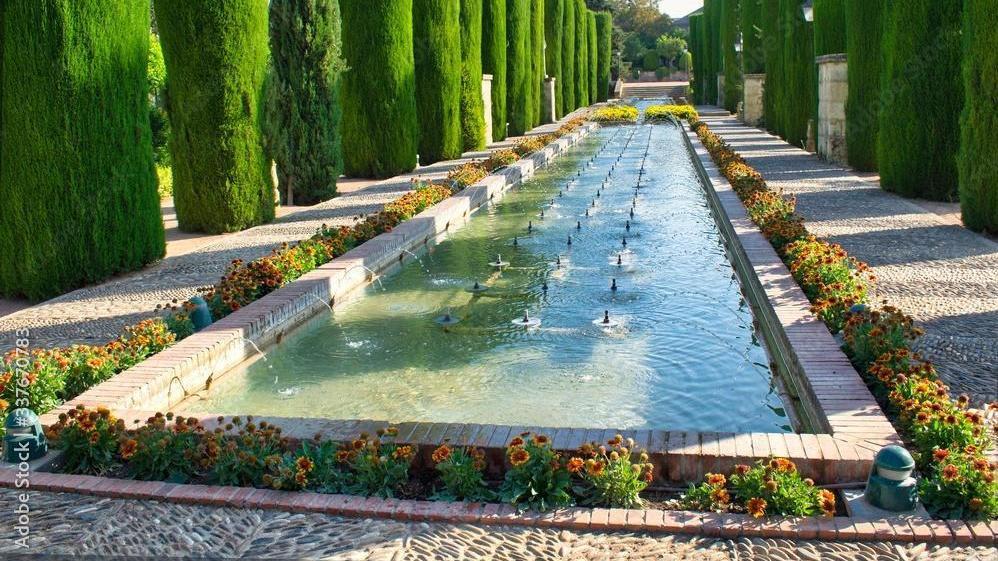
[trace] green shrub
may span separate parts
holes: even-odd
[[[149,8],[136,2],[23,2],[2,2],[0,29],[0,162],[0,294],[45,299],[114,274],[136,269],[163,256],[165,247],[151,141],[147,73],[149,41]]]
[[[492,140],[499,141],[506,138],[507,106],[507,0],[483,0],[483,17],[482,60],[483,72],[492,75],[491,103],[492,121]]]
[[[782,136],[783,132],[782,114],[781,109],[783,101],[784,59],[783,38],[784,34],[783,17],[781,11],[781,0],[762,0],[762,40],[765,59],[765,65],[766,75],[763,100],[765,125],[768,131]]]
[[[645,71],[654,71],[658,69],[660,65],[660,58],[657,52],[652,49],[648,49],[642,57],[642,69]]]
[[[693,59],[693,75],[691,79],[691,86],[694,104],[701,104],[705,103],[705,94],[704,90],[706,86],[705,75],[705,67],[704,63],[705,57],[703,41],[704,33],[703,24],[704,20],[703,13],[690,16],[690,38],[689,47],[691,51]]]
[[[631,123],[636,122],[639,115],[638,109],[632,105],[610,105],[593,110],[587,119],[595,122],[610,123]]]
[[[413,17],[412,0],[379,0],[370,2],[341,2],[343,53],[348,70],[343,74],[341,96],[343,111],[343,138],[345,171],[347,175],[366,177],[389,177],[415,168],[419,134],[415,96],[415,70],[412,21]]]
[[[314,204],[335,196],[337,179],[342,171],[339,93],[340,79],[344,66],[341,56],[339,7],[337,0],[286,0],[270,3],[270,38],[272,73],[269,84],[267,116],[267,142],[269,154],[277,164],[281,195],[286,204]]]
[[[705,77],[706,85],[705,92],[706,98],[705,102],[709,104],[716,104],[719,96],[717,80],[717,75],[721,70],[720,36],[721,6],[723,0],[705,0],[704,4],[705,60]]]
[[[589,96],[588,49],[588,25],[587,8],[584,0],[576,0],[576,65],[575,72],[577,101],[580,107],[588,106],[590,102]]]
[[[846,32],[848,59],[848,94],[846,104],[846,141],[849,164],[858,170],[871,171],[876,169],[876,149],[878,130],[878,114],[881,106],[880,89],[884,3],[866,0],[845,0]]]
[[[769,515],[813,516],[819,514],[829,517],[834,516],[836,507],[834,494],[830,491],[817,488],[812,480],[803,478],[793,462],[785,458],[774,458],[768,461],[759,459],[755,466],[739,464],[728,479],[723,474],[707,473],[704,482],[697,486],[691,485],[681,501],[684,507],[695,510],[730,511],[734,505],[739,510],[757,518]]]
[[[483,501],[494,500],[496,496],[494,492],[489,489],[483,478],[483,472],[486,467],[486,460],[484,451],[470,447],[452,448],[449,444],[445,443],[435,449],[431,456],[436,470],[439,474],[442,487],[433,494],[433,498],[437,500],[459,501]]]
[[[545,22],[545,44],[546,66],[548,75],[555,78],[555,118],[559,118],[565,114],[563,87],[563,77],[562,64],[563,48],[562,44],[563,38],[563,28],[562,23],[564,16],[565,0],[545,0],[544,16]]]
[[[543,0],[534,0],[532,7],[532,29],[531,44],[533,67],[534,72],[533,83],[535,103],[534,120],[534,127],[545,121],[543,105],[543,89],[545,82],[545,52],[546,48],[545,41],[545,5]]]
[[[800,6],[802,0],[781,0],[786,27],[784,31],[783,57],[784,67],[782,90],[784,95],[779,108],[782,114],[783,129],[781,136],[791,144],[801,147],[807,143],[808,123],[815,116],[817,92],[815,84],[816,74],[813,45],[813,24],[805,22]]]
[[[559,455],[552,448],[550,439],[543,435],[532,435],[527,432],[511,439],[507,451],[507,456],[511,466],[507,471],[500,492],[500,497],[503,502],[510,503],[519,510],[532,509],[538,511],[545,511],[568,506],[572,501],[569,491],[571,482],[569,473],[563,464]]]
[[[413,0],[413,32],[415,67],[417,121],[419,125],[419,144],[418,151],[422,165],[460,157],[463,145],[461,122],[461,97],[462,67],[460,19],[461,0]]]
[[[644,502],[639,495],[653,479],[653,466],[646,451],[637,448],[634,440],[630,438],[625,441],[622,435],[618,434],[604,445],[599,442],[594,442],[581,446],[574,457],[570,458],[566,466],[567,470],[581,479],[581,484],[574,487],[575,493],[581,497],[581,503],[596,507],[637,509],[644,507]]]
[[[888,1],[886,10],[881,85],[887,88],[881,95],[890,97],[880,108],[877,159],[882,188],[905,196],[939,200],[950,200],[956,196],[958,177],[956,161],[959,141],[959,116],[963,103],[963,83],[959,76],[961,55],[961,2],[940,2],[933,0],[911,0],[904,2]]]
[[[813,8],[814,20],[814,42],[815,54],[819,56],[829,54],[846,53],[846,29],[845,0],[814,0]]]
[[[597,73],[596,80],[597,92],[596,101],[606,101],[609,96],[611,74],[613,21],[611,12],[601,11],[596,13],[597,51]]]
[[[960,186],[959,195],[964,223],[968,228],[987,231],[998,234],[998,158],[998,112],[995,105],[995,93],[998,89],[998,75],[994,72],[998,65],[998,11],[993,3],[983,0],[968,0],[965,5],[964,28],[963,78],[966,98],[961,119],[961,139],[959,159]]]
[[[461,79],[461,126],[463,151],[482,150],[486,146],[485,132],[484,109],[482,93],[482,24],[483,0],[461,0],[460,19],[462,70]]]
[[[147,62],[147,73],[149,104],[149,115],[154,159],[157,165],[169,166],[170,162],[168,146],[169,130],[169,122],[165,107],[166,79],[166,68],[158,35],[150,32],[149,41],[149,52]]]
[[[741,64],[738,53],[734,50],[738,32],[738,0],[722,0],[720,10],[720,40],[722,63],[722,71],[724,75],[724,108],[730,112],[734,112],[742,98],[742,87]]]
[[[508,38],[507,69],[508,84],[507,99],[509,134],[514,136],[521,135],[530,129],[530,116],[532,95],[531,84],[532,69],[529,50],[531,17],[530,0],[507,0],[507,34]]]
[[[599,58],[598,49],[596,13],[587,10],[587,20],[588,41],[587,45],[588,59],[587,68],[588,66],[589,99],[590,103],[595,103],[598,99],[598,62]]]
[[[561,84],[563,96],[563,108],[566,115],[579,107],[578,100],[576,96],[576,80],[575,75],[576,61],[575,0],[563,0],[564,6],[562,25],[563,29],[562,48],[562,65],[563,79]]]
[[[745,74],[757,74],[766,72],[765,61],[765,52],[762,37],[762,0],[741,0],[739,4],[739,25],[742,41],[742,69]]]
[[[171,124],[170,148],[172,159],[174,200],[180,229],[214,233],[235,231],[272,220],[274,216],[274,193],[268,160],[265,156],[261,126],[265,101],[264,87],[268,64],[267,29],[267,2],[263,0],[210,1],[193,3],[182,0],[155,0],[157,22],[168,72],[168,108]]]

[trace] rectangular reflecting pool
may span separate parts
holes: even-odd
[[[744,300],[680,129],[668,124],[603,127],[493,205],[481,209],[466,226],[421,253],[396,272],[365,288],[363,295],[302,325],[258,359],[216,380],[208,393],[185,403],[187,411],[305,417],[637,429],[743,432],[792,430],[748,303]]]

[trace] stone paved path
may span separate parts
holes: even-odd
[[[977,403],[998,399],[998,243],[952,223],[920,206],[880,189],[877,182],[860,177],[851,170],[824,161],[765,132],[744,125],[735,118],[714,108],[703,108],[705,122],[764,176],[769,185],[797,196],[797,208],[811,232],[841,244],[849,253],[871,265],[879,280],[875,295],[911,314],[926,331],[918,349],[937,365],[940,375],[955,393],[969,393]]]
[[[918,560],[997,561],[998,555],[993,548],[979,547],[957,548],[921,545],[878,543],[842,543],[756,539],[724,540],[720,539],[621,532],[596,533],[513,527],[415,523],[269,511],[181,505],[151,501],[108,499],[77,495],[33,492],[29,504],[31,508],[29,550],[15,545],[15,490],[2,489],[0,503],[11,507],[0,509],[0,559],[14,559],[17,553],[39,559],[54,556],[87,556],[94,559],[137,558],[218,558],[374,560],[461,560],[484,559],[521,560],[545,559],[598,560],[623,559],[731,561],[751,560],[790,561],[913,561]]]
[[[219,279],[233,259],[251,260],[265,255],[283,242],[295,242],[310,236],[322,225],[351,225],[362,215],[378,211],[384,205],[410,189],[412,179],[417,177],[430,178],[442,177],[452,168],[471,159],[481,159],[488,156],[488,151],[465,153],[461,159],[438,163],[358,189],[317,205],[284,216],[271,223],[230,235],[217,237],[195,250],[170,257],[144,269],[65,294],[29,308],[0,317],[0,352],[13,347],[17,329],[30,329],[29,339],[31,347],[50,347],[77,343],[100,344],[116,338],[123,327],[150,316],[158,304],[166,304],[175,299],[181,302],[195,294],[198,288],[213,284]],[[539,126],[528,134],[543,134],[555,130],[559,123]],[[512,137],[504,141],[490,145],[490,149],[509,147],[521,137]],[[562,119],[575,117],[574,113]]]

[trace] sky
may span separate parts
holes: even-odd
[[[662,12],[666,13],[671,17],[675,19],[684,16],[693,11],[703,6],[703,0],[659,0],[659,7]]]

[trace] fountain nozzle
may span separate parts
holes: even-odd
[[[622,238],[622,244],[625,248],[627,245],[627,241],[626,236]]]
[[[622,265],[622,255],[618,253],[617,260],[617,265],[620,266]],[[477,286],[477,283],[476,284]]]
[[[604,317],[602,321],[603,324],[609,324],[610,322],[610,320],[608,314],[608,310],[605,310],[604,313]]]
[[[567,240],[567,245],[570,246],[572,245],[572,240],[571,235],[568,235]]]
[[[616,291],[619,289],[618,288],[615,277],[612,281],[611,288],[610,286],[611,291]]]
[[[625,224],[625,230],[629,232],[630,230],[630,223],[628,219]]]

